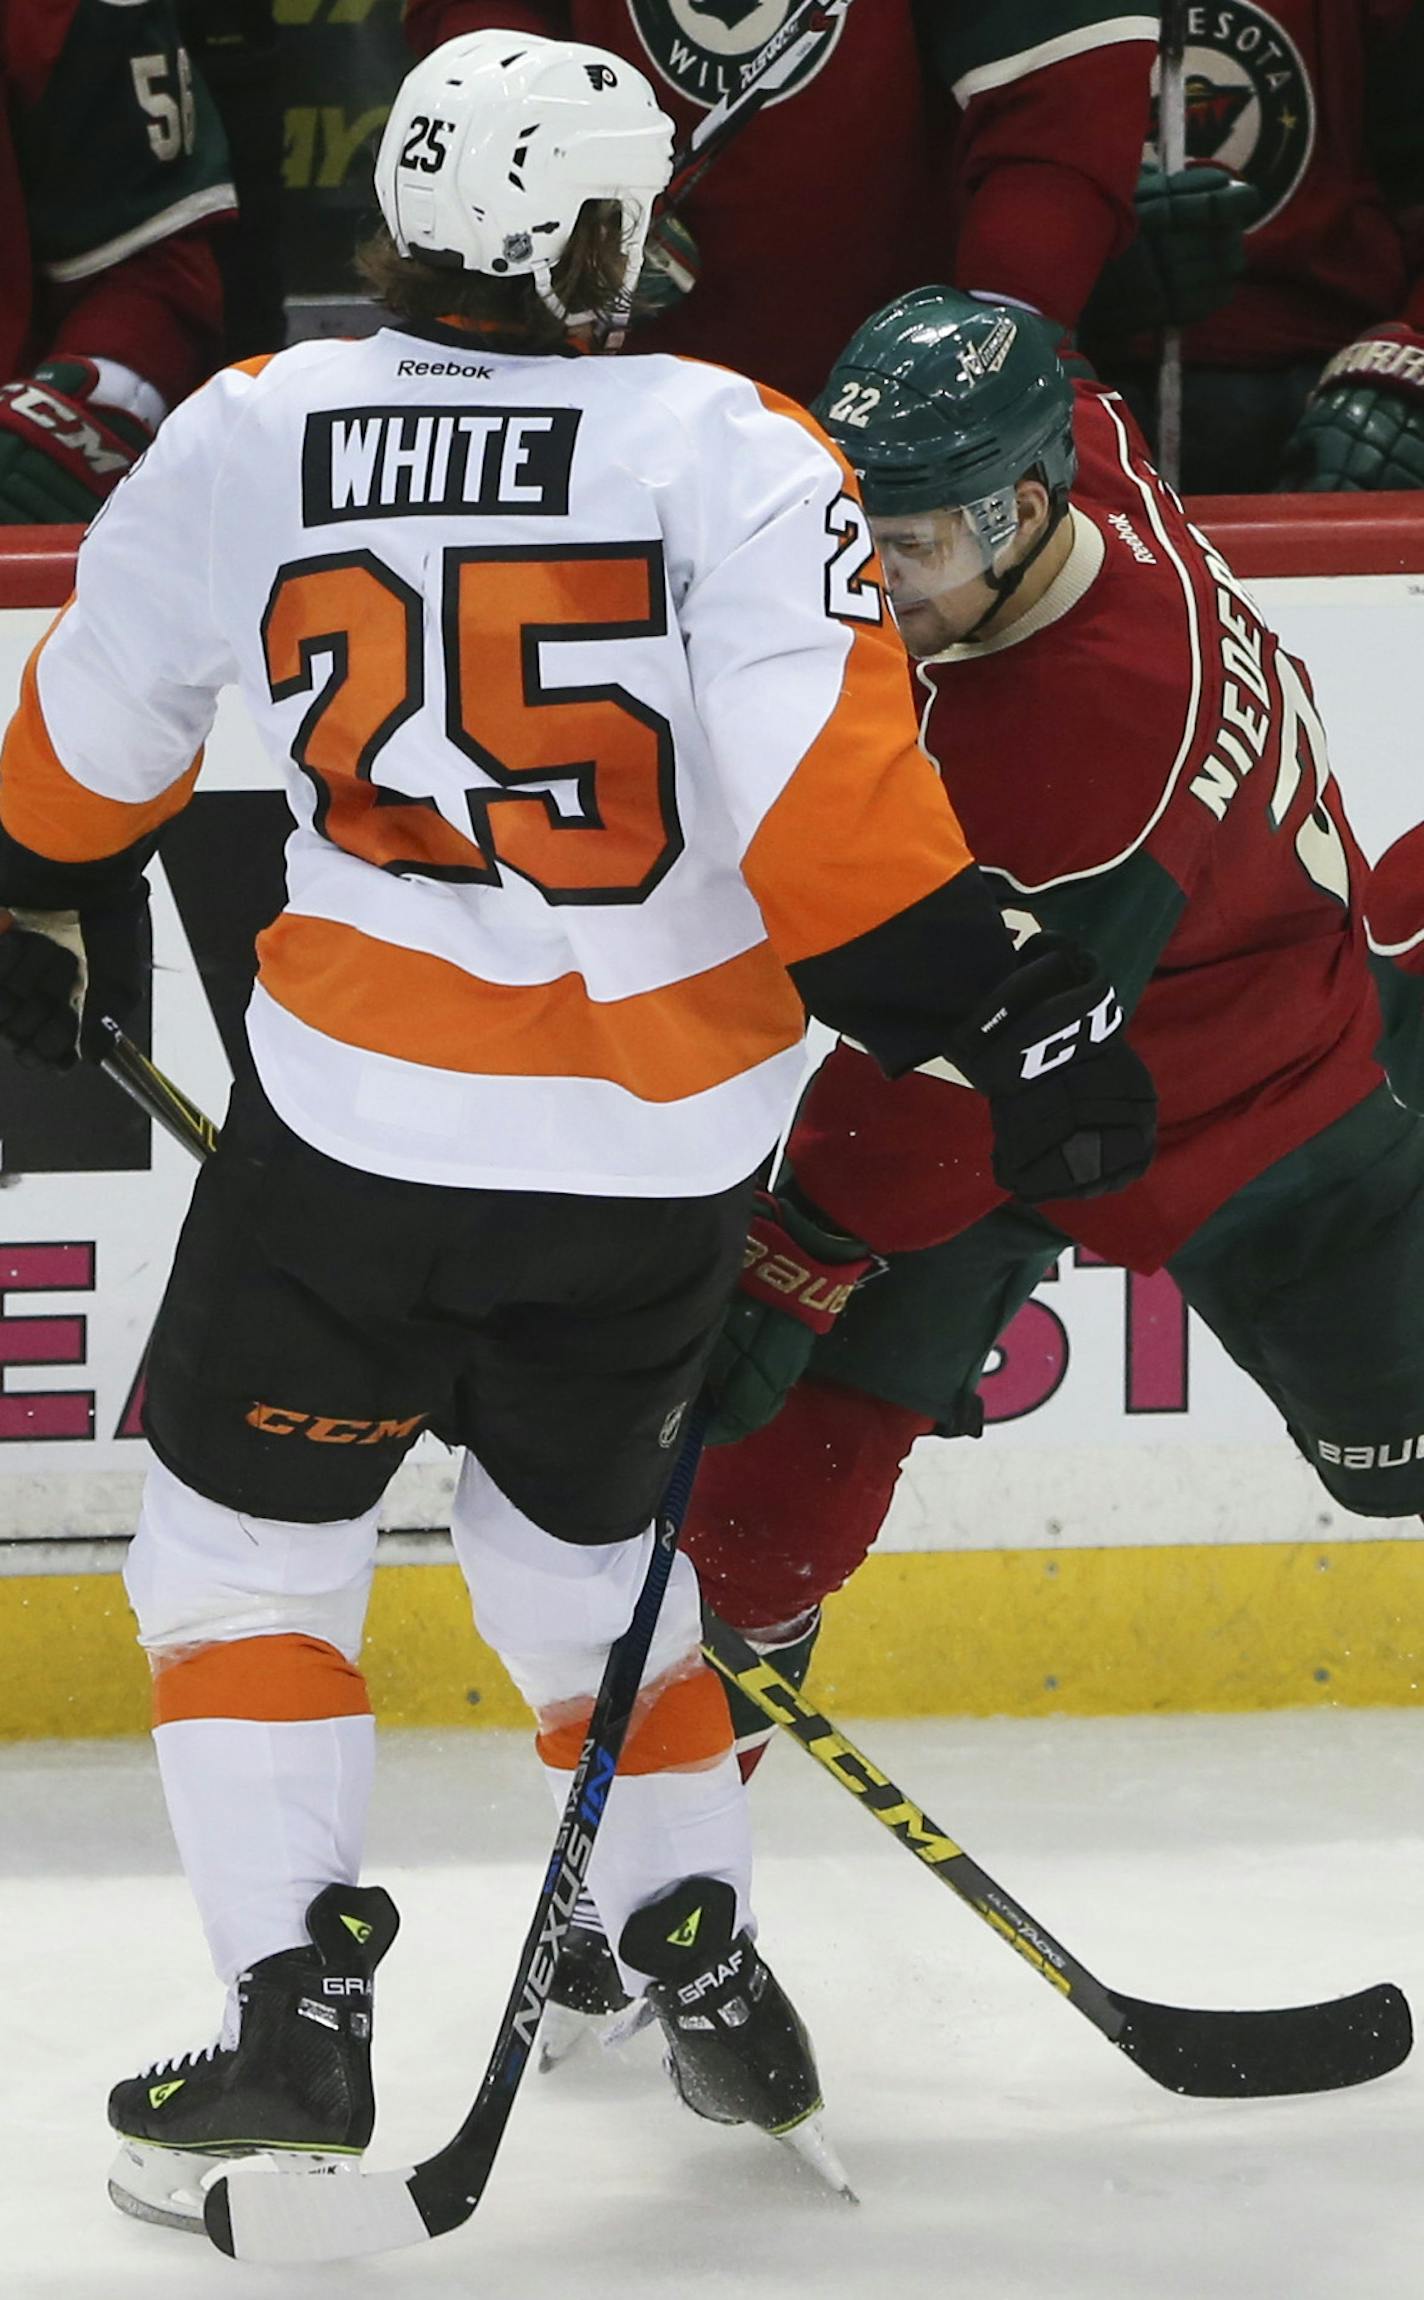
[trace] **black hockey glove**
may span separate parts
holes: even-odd
[[[109,1048],[99,1024],[105,1015],[122,1024],[140,1003],[152,963],[147,882],[141,879],[106,902],[89,904],[81,910],[0,912],[0,1034],[22,1064],[68,1070],[80,1059],[99,1063]]]
[[[1156,1095],[1149,1073],[1126,1041],[1121,1007],[1113,987],[1088,954],[1064,936],[1039,932],[1019,950],[1017,970],[956,1031],[946,1053],[988,1101],[994,1130],[993,1171],[1000,1188],[1029,1203],[1096,1196],[1123,1187],[1148,1169],[1155,1144]]]

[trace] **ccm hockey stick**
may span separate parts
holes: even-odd
[[[536,2035],[573,1908],[583,1885],[653,1638],[700,1454],[709,1408],[701,1398],[694,1404],[657,1519],[652,1554],[628,1627],[611,1649],[555,1842],[487,2068],[474,2104],[455,2136],[432,2157],[411,2168],[337,2176],[257,2172],[218,2177],[205,2196],[204,2221],[213,2244],[227,2256],[273,2264],[332,2261],[421,2244],[465,2224],[481,2202]],[[217,1149],[218,1129],[107,1017],[112,1051],[101,1066],[125,1092],[201,1161]]]
[[[1386,2074],[1409,2056],[1413,2025],[1407,1999],[1391,1982],[1320,2004],[1265,2011],[1219,2011],[1162,2005],[1108,1988],[1052,1936],[884,1773],[736,1632],[720,1622],[708,1621],[704,1653],[718,1672],[794,1738],[890,1832],[1154,2082],[1181,2094],[1199,2097],[1263,2097],[1346,2088]],[[111,1024],[116,1052],[105,1066],[127,1092],[200,1158],[210,1153],[217,1139],[213,1125]],[[321,2176],[287,2176],[283,2186],[312,2187]],[[361,2193],[381,2179],[402,2180],[404,2175],[360,2176]]]
[[[1156,2083],[1179,2094],[1211,2098],[1244,2098],[1327,2091],[1364,2083],[1397,2067],[1412,2049],[1409,2003],[1396,1985],[1386,1983],[1328,2002],[1266,2011],[1213,2011],[1143,2001],[1107,1987],[1058,1942],[885,1774],[736,1632],[704,1616],[704,1655],[725,1679],[780,1725],[947,1887],[1017,1951],[1051,1986]]]

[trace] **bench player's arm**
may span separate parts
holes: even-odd
[[[1155,11],[1132,7],[1123,0],[981,0],[974,7],[945,7],[932,0],[920,7],[921,38],[932,72],[961,109],[954,159],[953,280],[967,290],[1022,301],[1072,328],[1105,262],[1125,248],[1136,230],[1134,196],[1148,123],[1150,77],[1156,53]]]

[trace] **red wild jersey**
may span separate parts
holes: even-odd
[[[981,867],[998,878],[1008,908],[1087,943],[1108,969],[1132,1015],[1130,1031],[1161,1096],[1159,1153],[1147,1176],[1116,1195],[1044,1211],[1066,1234],[1141,1271],[1159,1267],[1237,1188],[1354,1106],[1382,1079],[1372,1054],[1382,1026],[1356,907],[1365,869],[1328,776],[1324,737],[1305,677],[1151,466],[1116,394],[1080,386],[1077,431],[1081,460],[1073,554],[1046,598],[996,642],[952,649],[917,672],[925,691],[925,735]],[[958,1233],[1003,1199],[991,1179],[987,1106],[964,1087],[921,1073],[888,1083],[867,1057],[841,1045],[815,1079],[791,1140],[799,1182],[832,1217],[882,1251],[925,1245]]]

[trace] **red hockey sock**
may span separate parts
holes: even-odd
[[[901,1465],[915,1438],[934,1428],[929,1417],[851,1389],[807,1380],[796,1387],[773,1423],[735,1446],[709,1448],[703,1457],[684,1529],[684,1546],[697,1568],[705,1601],[721,1618],[747,1634],[795,1621],[851,1575],[869,1551],[888,1510]]]

